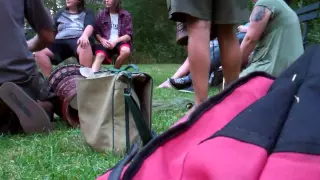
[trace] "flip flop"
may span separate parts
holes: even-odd
[[[35,101],[31,98],[17,85],[11,82],[8,82],[3,84],[0,88],[0,97],[3,101],[5,103],[9,106],[12,111],[16,114],[25,133],[45,132],[49,132],[53,130],[53,126],[50,121],[49,117],[43,108]]]

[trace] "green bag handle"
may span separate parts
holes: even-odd
[[[131,112],[137,128],[139,134],[142,140],[144,147],[153,137],[153,135],[151,131],[147,125],[144,120],[144,118],[137,104],[131,94],[131,91],[129,87],[125,92],[124,94],[125,98],[125,102],[129,108],[129,109]]]
[[[140,72],[138,67],[134,64],[129,64],[129,65],[123,68],[121,68],[121,71],[128,71],[129,69],[133,69],[135,73],[136,72]]]
[[[98,74],[106,72],[110,71],[108,72],[117,73],[115,74],[122,72],[130,72],[127,70],[132,69],[135,71],[133,72],[139,73],[140,71],[138,67],[134,64],[129,64],[129,65],[120,69],[119,69],[112,67],[105,70],[101,70],[97,72],[93,73],[96,74]]]

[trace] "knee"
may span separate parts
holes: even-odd
[[[125,46],[126,47],[122,47],[120,51],[120,53],[121,55],[130,56],[131,51],[130,48]]]
[[[34,55],[35,60],[38,62],[46,61],[47,58],[50,58],[48,54],[47,54],[45,50],[43,50],[41,51],[35,52]]]
[[[92,48],[90,45],[88,46],[84,48],[83,48],[79,46],[77,47],[77,51],[79,55],[83,55],[84,54],[93,56]]]

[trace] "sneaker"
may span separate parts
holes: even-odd
[[[170,83],[172,87],[177,88],[175,89],[180,90],[190,87],[192,84],[192,80],[189,78],[187,78],[183,77],[185,78],[180,78],[174,79],[170,78],[169,80],[169,84]]]

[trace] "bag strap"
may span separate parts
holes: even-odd
[[[127,88],[129,89],[126,89],[124,94],[125,98],[125,102],[128,106],[131,112],[135,123],[138,131],[143,143],[143,145],[146,145],[153,137],[153,135],[151,131],[148,127],[144,120],[144,118],[137,104],[131,94],[131,88]]]
[[[127,67],[121,68],[121,71],[128,71],[129,69],[133,69],[135,73],[136,72],[140,72],[138,67],[134,64],[128,64],[130,65],[125,66]]]
[[[135,156],[138,152],[139,150],[139,146],[136,142],[131,148],[131,149],[127,155],[120,161],[119,162],[114,168],[109,170],[109,171],[112,170],[108,178],[108,180],[119,180],[121,176],[121,174],[124,168]]]

